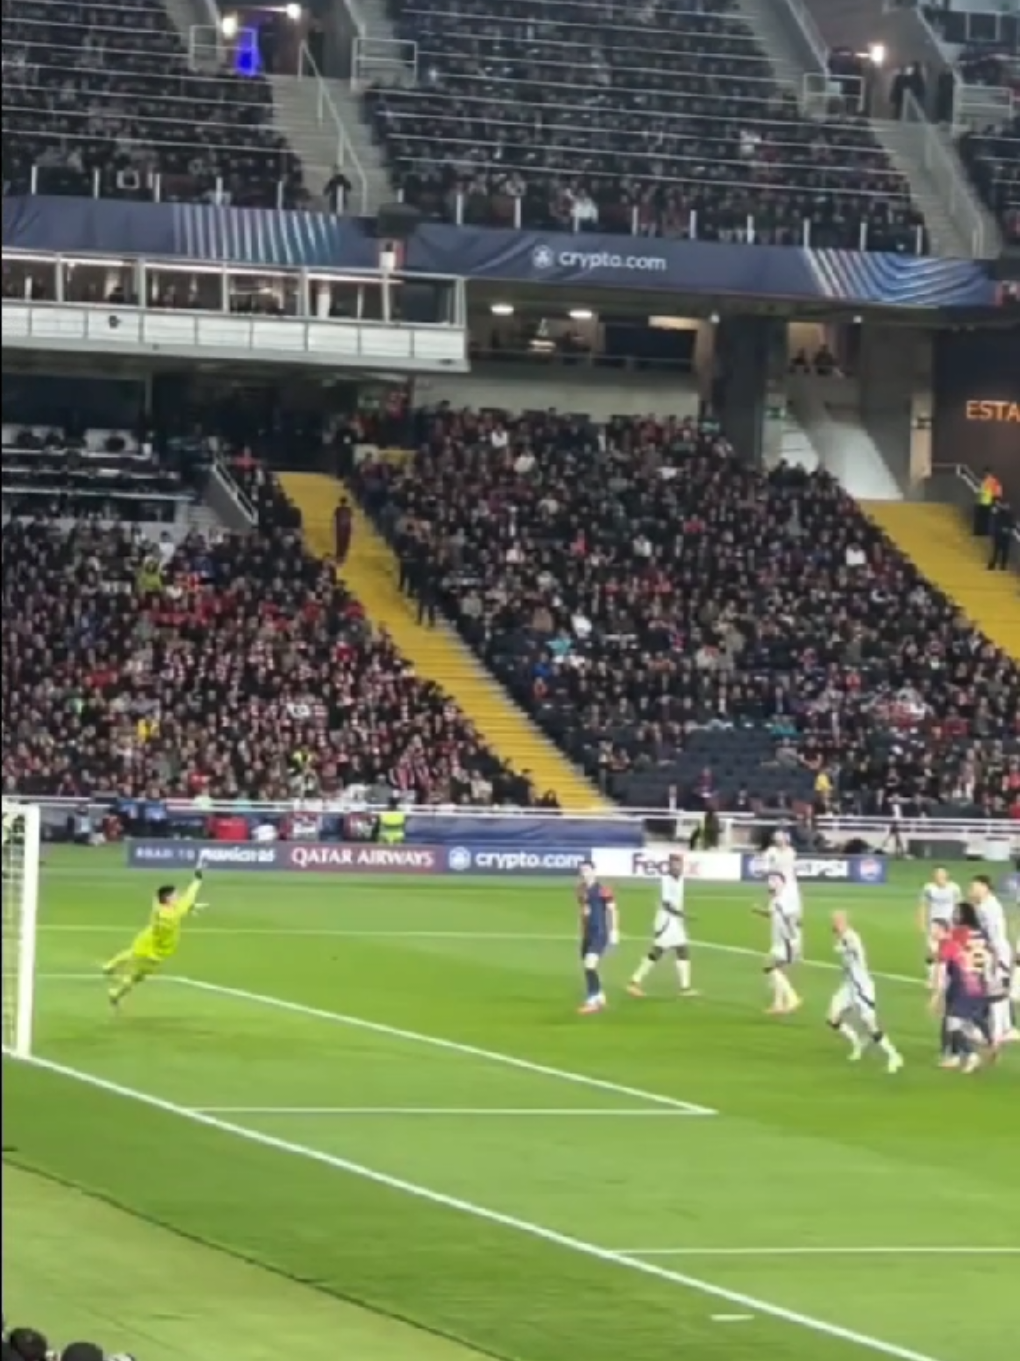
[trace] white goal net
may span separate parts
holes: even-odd
[[[30,1054],[32,1049],[40,843],[40,810],[38,806],[4,798],[2,808],[2,901],[3,923],[2,959],[2,1044],[4,1053],[24,1057]]]

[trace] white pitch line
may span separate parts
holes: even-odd
[[[686,1118],[690,1113],[682,1109],[648,1108],[631,1109],[581,1108],[493,1108],[391,1107],[271,1107],[249,1106],[203,1106],[195,1108],[202,1113],[212,1115],[344,1117],[488,1117],[511,1118],[527,1117],[542,1118],[552,1117],[641,1119],[646,1118]]]
[[[473,1058],[580,1086],[612,1093],[695,1116],[714,1116],[719,1112],[706,1107],[642,1089],[550,1066],[476,1046],[418,1032],[242,989],[174,975],[170,981],[196,990],[360,1030]]]
[[[32,1066],[257,1145],[351,1175],[420,1200],[513,1231],[592,1259],[720,1300],[732,1306],[780,1321],[897,1361],[937,1361],[933,1357],[836,1324],[633,1257],[613,1251],[529,1221],[455,1197],[326,1152],[260,1132],[43,1058],[24,1060]]]
[[[474,941],[568,944],[577,944],[577,934],[554,933],[449,931],[437,930],[404,930],[325,928],[242,928],[210,927],[203,924],[193,928],[196,936],[241,938],[245,937],[386,939]],[[125,934],[131,929],[122,925],[57,923],[39,925],[42,932],[94,934]],[[767,951],[744,946],[694,939],[691,944],[697,949],[764,960]],[[885,981],[926,987],[925,979],[916,976],[872,970],[872,977]],[[799,962],[805,967],[839,971],[842,965],[830,960],[808,959]],[[647,935],[622,936],[623,943],[636,944],[647,943]]]
[[[829,1256],[834,1257],[942,1257],[1005,1257],[1020,1256],[1020,1247],[980,1247],[926,1246],[901,1247],[871,1246],[860,1247],[846,1246],[806,1247],[696,1247],[684,1248],[618,1249],[621,1255],[648,1258],[669,1257],[742,1258],[775,1258]]]

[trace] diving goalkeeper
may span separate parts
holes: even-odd
[[[184,921],[196,907],[203,874],[201,859],[190,885],[180,893],[171,885],[161,886],[156,892],[149,925],[135,939],[129,948],[110,959],[104,967],[104,973],[115,980],[109,990],[110,1003],[116,1006],[137,986],[143,982],[176,953],[180,942]]]

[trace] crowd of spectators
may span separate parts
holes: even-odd
[[[61,1350],[51,1347],[45,1335],[33,1328],[25,1327],[16,1327],[8,1331],[5,1326],[0,1344],[0,1361],[134,1361],[127,1354],[109,1355],[97,1344],[81,1341],[70,1343]]]
[[[34,185],[38,192],[130,198],[160,197],[163,201],[219,201],[252,206],[299,206],[304,197],[299,164],[273,126],[271,87],[260,74],[241,75],[207,60],[193,64],[161,0],[3,0],[3,178],[5,191],[25,193]]]
[[[177,522],[194,496],[200,496],[209,462],[200,446],[192,456],[168,451],[158,452],[150,438],[136,438],[130,431],[4,425],[2,433],[2,502],[4,517],[45,516],[49,518]]]
[[[913,208],[906,182],[889,161],[851,99],[816,117],[803,117],[793,94],[777,86],[772,70],[733,0],[519,0],[498,4],[491,0],[391,0],[398,36],[417,43],[419,78],[416,89],[380,87],[368,93],[367,111],[405,198],[433,217],[539,228],[618,231],[719,240],[811,245],[909,252],[924,250],[923,221]]]
[[[958,140],[959,150],[976,188],[999,220],[1009,243],[1020,243],[1020,115],[1013,112],[1020,104],[1020,13],[1006,11],[990,2],[983,11],[968,5],[955,6],[950,0],[923,6],[926,19],[938,37],[952,65],[952,72],[943,83],[937,118],[951,124],[977,119],[976,124],[965,129]],[[975,87],[984,87],[988,96],[981,95]]]
[[[107,791],[133,797],[291,798],[296,795],[327,797],[351,786],[388,785],[396,795],[429,802],[530,803],[531,784],[498,761],[444,691],[417,676],[385,632],[374,630],[357,603],[337,581],[333,567],[310,556],[302,545],[298,517],[271,476],[244,459],[237,472],[258,509],[259,526],[248,535],[174,536],[81,520],[69,527],[45,519],[8,521],[3,536],[3,787],[31,794],[81,795]]]
[[[1016,114],[1010,121],[978,131],[964,133],[959,140],[960,150],[973,182],[985,201],[998,218],[1007,241],[1014,246],[1020,245],[1020,114]]]
[[[428,562],[441,607],[486,664],[561,747],[612,795],[634,805],[749,800],[772,803],[830,787],[833,806],[879,812],[893,795],[908,809],[967,808],[991,815],[1020,814],[1020,672],[906,561],[831,478],[782,465],[768,474],[744,464],[711,422],[619,419],[600,429],[577,417],[534,412],[517,418],[441,408],[417,419],[422,448],[406,465],[366,461],[357,470],[358,493],[402,557],[421,576]]]

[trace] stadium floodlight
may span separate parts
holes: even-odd
[[[4,1053],[23,1058],[32,1053],[34,1005],[41,818],[39,805],[4,798],[2,808],[2,887],[3,901],[2,976],[2,1047]]]

